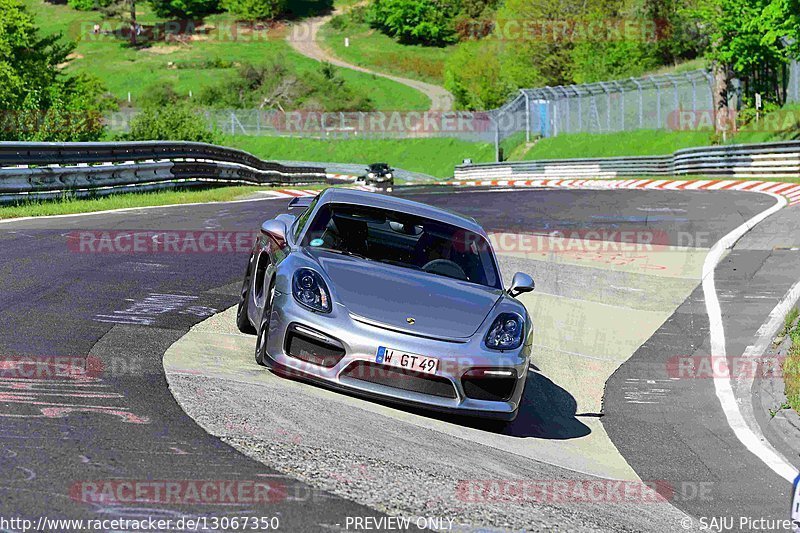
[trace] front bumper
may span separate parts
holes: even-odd
[[[374,326],[349,315],[343,306],[335,304],[331,314],[319,314],[300,306],[289,293],[276,293],[269,324],[267,343],[268,364],[276,373],[314,382],[335,389],[350,392],[364,397],[463,415],[508,420],[515,416],[523,393],[529,363],[530,345],[508,352],[498,352],[484,349],[482,334],[460,343],[427,338]],[[336,341],[341,348],[338,356],[331,356],[328,350],[324,359],[300,358],[289,354],[290,334],[298,325]],[[439,359],[440,364],[435,377],[376,364],[376,354],[380,346]],[[488,370],[492,373],[499,371],[513,371],[507,394],[503,400],[475,399],[475,387],[468,385],[469,395],[465,389],[465,374],[476,369]]]

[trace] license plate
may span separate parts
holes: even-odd
[[[436,374],[439,368],[439,360],[435,358],[405,352],[384,347],[379,347],[376,356],[376,363],[383,364],[389,366],[415,371],[428,374]]]

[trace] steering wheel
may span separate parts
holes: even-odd
[[[450,260],[444,259],[435,259],[425,264],[422,268],[423,271],[441,275],[461,280],[467,280],[467,276],[463,269],[456,263]]]

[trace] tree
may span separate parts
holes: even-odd
[[[786,17],[787,21],[797,20],[797,15],[783,11],[797,0],[703,0],[695,12],[704,25],[709,36],[709,49],[706,56],[712,63],[714,74],[714,103],[715,113],[723,112],[722,117],[727,116],[723,109],[728,106],[727,93],[733,76],[743,80],[749,93],[759,92],[768,101],[780,101],[782,92],[779,86],[777,72],[786,60],[787,51],[779,39],[784,31],[790,36],[799,30],[783,25],[783,21],[775,18]],[[723,120],[716,120],[716,128],[719,133],[728,127]]]
[[[758,21],[759,27],[763,29],[762,44],[768,46],[776,43],[780,48],[780,53],[784,60],[797,59],[800,55],[800,0],[772,0],[764,7]]]
[[[67,62],[74,45],[63,43],[60,35],[41,37],[32,17],[18,0],[0,0],[0,109],[3,113],[0,128],[0,137],[4,140],[29,140],[48,141],[95,140],[103,133],[102,112],[110,108],[112,104],[104,95],[105,90],[97,80],[87,76],[68,76],[60,66]]]
[[[220,8],[220,4],[219,0],[147,0],[157,16],[167,18],[177,18],[186,19],[201,18],[209,14],[218,12]]]

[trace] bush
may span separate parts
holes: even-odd
[[[153,140],[176,140],[211,143],[217,142],[216,132],[210,130],[203,115],[187,103],[182,103],[161,107],[151,106],[144,108],[142,112],[131,120],[130,133],[120,136],[122,140],[136,141]]]
[[[287,5],[287,0],[222,0],[222,5],[226,10],[243,19],[248,20],[274,19],[285,12]]]
[[[318,71],[306,72],[299,74],[289,69],[286,61],[279,57],[275,62],[257,66],[246,64],[240,67],[236,77],[205,89],[198,96],[199,103],[219,108],[231,108],[250,109],[258,107],[292,110],[302,108],[327,111],[368,111],[374,109],[374,105],[369,97],[356,91],[340,77],[336,68],[327,63],[322,63]]]
[[[181,98],[171,84],[153,84],[148,87],[142,98],[142,103],[144,107],[164,107],[178,103]]]
[[[368,18],[372,26],[404,43],[440,46],[450,43],[455,42],[456,38],[453,16],[458,10],[457,0],[374,0],[370,7]]]
[[[473,110],[484,110],[500,107],[520,87],[532,87],[538,85],[541,80],[539,72],[535,66],[527,62],[516,43],[508,43],[492,39],[461,42],[447,59],[445,77],[445,87],[454,95],[458,108]]]
[[[330,27],[337,31],[341,31],[345,29],[349,26],[350,20],[349,16],[345,14],[341,14],[339,15],[333,16],[329,22]]]

